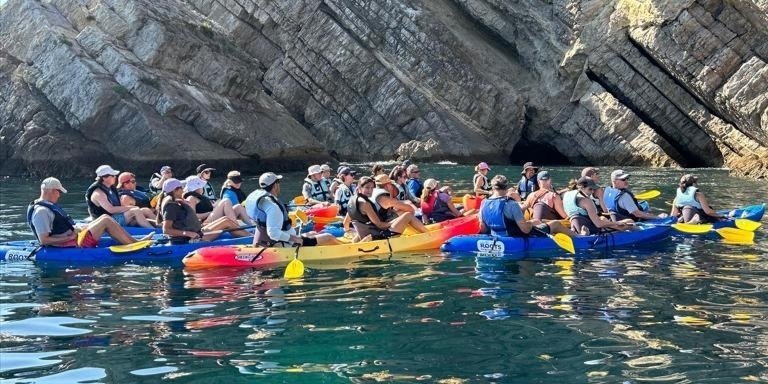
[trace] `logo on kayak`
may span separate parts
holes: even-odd
[[[503,242],[483,239],[476,241],[478,252],[489,254],[500,255],[504,253],[505,248]]]
[[[253,262],[261,259],[263,257],[259,254],[238,254],[235,256],[235,260],[249,262]]]
[[[23,261],[28,260],[32,253],[31,251],[17,250],[10,250],[6,252],[5,256],[5,260],[8,261]]]

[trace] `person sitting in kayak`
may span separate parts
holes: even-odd
[[[406,198],[409,192],[407,188],[400,189],[399,187],[387,174],[376,176],[375,180],[376,188],[384,189],[389,195],[389,196],[402,203],[408,206],[407,209],[395,208],[390,211],[390,217],[385,221],[388,221],[405,212],[412,212],[415,214],[418,206]]]
[[[538,167],[534,166],[533,162],[526,162],[523,166],[521,173],[522,176],[518,183],[517,188],[517,192],[521,200],[519,201],[524,201],[530,193],[535,192],[538,188],[537,177]]]
[[[594,190],[598,187],[592,179],[588,177],[580,177],[576,183],[576,189],[566,192],[563,196],[564,209],[571,223],[571,229],[576,232],[582,235],[598,234],[606,229],[627,230],[631,228],[633,224],[631,220],[617,221],[611,221],[600,216],[592,197]]]
[[[421,201],[419,197],[413,195],[408,187],[407,182],[408,178],[407,173],[407,168],[400,165],[396,165],[389,174],[389,178],[397,189],[397,199],[403,201],[408,201],[416,207],[420,206]]]
[[[246,198],[245,192],[241,188],[244,181],[240,172],[236,170],[228,172],[227,178],[222,185],[220,193],[220,200],[229,200],[232,206],[243,203]]]
[[[654,215],[648,212],[649,208],[647,204],[643,204],[637,200],[629,189],[630,174],[620,169],[612,171],[611,176],[612,186],[605,188],[604,195],[604,199],[605,207],[610,214],[613,221],[621,221],[626,219],[641,220],[647,220],[656,219],[660,217],[666,217],[666,214]]]
[[[304,179],[304,183],[302,187],[302,195],[306,200],[308,204],[322,206],[329,206],[333,197],[331,194],[329,186],[322,180],[322,167],[319,165],[313,165],[308,168],[308,176]]]
[[[171,167],[166,165],[167,166],[162,166],[159,173],[155,173],[151,176],[149,184],[149,191],[154,195],[161,194],[164,181],[168,179],[173,177],[173,172]]]
[[[324,185],[324,189],[330,191],[330,201],[332,201],[334,196],[333,192],[331,188],[332,182],[331,172],[332,172],[330,165],[326,164],[321,164],[321,181]]]
[[[423,189],[423,184],[420,178],[421,174],[419,167],[415,164],[411,164],[407,166],[406,170],[408,178],[406,184],[412,196],[418,197],[421,196]]]
[[[350,187],[354,181],[357,173],[347,166],[341,166],[338,170],[338,176],[337,178],[340,182],[335,191],[334,200],[335,204],[339,205],[339,215],[342,216],[346,215],[348,204],[353,194]]]
[[[232,235],[238,237],[252,236],[249,232],[240,228],[237,222],[227,217],[222,217],[204,225],[198,218],[192,205],[183,197],[184,193],[181,182],[174,177],[165,181],[163,187],[163,197],[161,201],[157,220],[162,226],[164,234],[170,237],[172,244],[182,244],[187,243],[191,240],[201,239],[205,241],[212,241],[219,237],[223,230],[231,230]]]
[[[670,215],[678,218],[678,223],[691,223],[693,224],[714,222],[724,218],[712,209],[703,193],[698,190],[697,184],[698,178],[691,174],[686,174],[681,177],[672,206]]]
[[[150,207],[150,196],[145,192],[137,189],[135,173],[127,172],[123,172],[119,174],[118,179],[117,190],[120,197],[121,206],[139,206],[144,212],[146,217],[154,217],[155,213]]]
[[[401,234],[409,225],[419,233],[427,232],[426,228],[414,215],[414,207],[390,196],[389,192],[382,188],[375,188],[375,180],[370,177],[361,177],[358,187],[349,205],[347,215],[344,221],[344,229],[348,232],[350,222],[355,227],[359,238],[366,238],[369,234],[373,240],[388,238],[393,234]],[[393,215],[393,211],[401,213]]]
[[[528,237],[544,237],[548,234],[565,233],[571,236],[576,234],[566,228],[558,221],[545,222],[537,220],[525,220],[519,204],[507,196],[508,180],[504,175],[496,175],[491,179],[492,194],[481,203],[479,218],[480,224],[480,232],[497,236]]]
[[[440,190],[438,181],[430,178],[424,181],[424,189],[422,193],[421,200],[422,221],[424,224],[437,223],[463,216],[454,205],[451,200],[451,196]]]
[[[204,163],[199,165],[196,169],[197,177],[206,182],[203,191],[202,195],[208,198],[212,203],[217,201],[214,189],[210,182],[213,175],[213,172],[217,170],[211,167]]]
[[[187,178],[183,196],[194,208],[198,218],[205,224],[213,222],[222,217],[228,217],[231,221],[235,222],[239,219],[249,225],[253,225],[253,222],[247,214],[244,205],[238,204],[233,206],[229,199],[222,199],[214,203],[202,194],[207,182],[196,176],[191,176]]]
[[[379,175],[388,173],[382,164],[374,164],[371,169],[371,174],[374,178]]]
[[[78,229],[69,215],[57,204],[62,194],[67,192],[59,180],[53,177],[49,177],[42,181],[40,188],[41,192],[40,197],[29,205],[27,209],[27,222],[41,246],[94,248],[98,246],[100,238],[105,232],[120,244],[130,244],[137,241],[118,223],[110,215],[102,215],[88,223],[87,227]],[[151,239],[154,233],[146,236],[140,240]]]
[[[530,211],[531,218],[535,220],[559,220],[567,217],[563,207],[563,203],[561,197],[553,188],[551,177],[547,171],[538,172],[537,178],[539,189],[529,195],[525,202],[521,207],[523,211]]]
[[[491,187],[487,176],[490,170],[490,168],[486,162],[480,162],[475,168],[476,173],[473,177],[473,189],[475,196],[480,197],[488,197],[491,193]]]
[[[117,222],[122,226],[131,225],[135,225],[147,228],[156,228],[149,220],[155,216],[151,212],[147,214],[138,207],[134,206],[122,206],[120,200],[119,194],[116,187],[119,171],[115,170],[109,165],[101,165],[96,170],[96,181],[87,188],[85,198],[89,214],[93,220],[104,214],[110,215]]]
[[[277,199],[281,191],[280,187],[282,176],[271,172],[266,172],[259,177],[259,188],[247,196],[245,204],[247,213],[256,220],[256,233],[254,237],[253,245],[266,247],[296,245],[307,246],[340,244],[340,242],[330,234],[324,233],[320,234],[312,233],[297,235],[292,226],[287,207]]]
[[[609,213],[606,207],[604,200],[604,195],[605,189],[600,186],[600,181],[601,177],[598,168],[594,167],[587,167],[582,170],[581,175],[583,177],[588,177],[593,180],[598,187],[594,192],[593,196],[593,200],[597,206],[598,212],[602,212]],[[574,186],[576,180],[574,178]]]

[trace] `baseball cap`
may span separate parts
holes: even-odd
[[[111,166],[107,165],[101,165],[96,169],[96,173],[97,177],[101,177],[109,175],[117,176],[120,172],[119,171],[112,168]]]
[[[160,168],[160,174],[164,173],[168,171],[172,171],[172,168],[169,166],[165,165]]]
[[[62,185],[60,181],[56,178],[52,177],[48,177],[42,181],[41,186],[40,185],[41,190],[58,190],[62,192],[63,193],[67,193],[67,191]]]
[[[682,176],[680,180],[680,183],[690,184],[695,183],[698,181],[698,177],[695,176],[691,174],[686,174]]]
[[[434,190],[438,185],[439,184],[437,180],[435,179],[430,178],[430,179],[425,180],[424,185],[425,188],[432,190]]]
[[[196,169],[196,173],[199,174],[205,171],[214,171],[217,169],[208,166],[207,164],[203,163],[204,164],[200,164]]]
[[[549,171],[542,171],[537,174],[537,180],[550,180],[551,178],[548,172]]]
[[[490,170],[490,169],[489,165],[485,162],[480,162],[477,166],[478,169],[481,170],[487,169]]]
[[[624,170],[618,169],[619,170],[614,170],[611,174],[611,180],[625,180],[630,177],[630,174],[625,172]]]
[[[538,170],[538,167],[533,164],[533,162],[526,162],[523,166],[523,168],[521,172],[521,174],[525,174],[526,170],[530,168],[533,168],[534,170]]]
[[[586,187],[595,189],[599,188],[595,182],[590,178],[585,176],[581,176],[577,181],[577,185],[581,187]]]
[[[129,181],[133,178],[135,178],[135,176],[133,173],[129,172],[122,172],[118,177],[118,182],[119,184],[123,184]]]
[[[357,172],[353,170],[349,167],[345,166],[342,166],[338,168],[337,174],[342,175],[349,175],[356,176]]]
[[[178,188],[182,188],[182,184],[178,179],[174,178],[168,178],[163,184],[163,192],[168,193],[172,192]]]
[[[242,183],[243,179],[240,172],[235,170],[231,171],[227,174],[227,179],[231,180],[234,183]]]
[[[283,176],[281,175],[276,175],[275,173],[271,172],[266,172],[259,177],[259,183],[260,187],[265,188],[273,184],[279,180],[283,178]]]
[[[322,167],[319,165],[313,165],[308,168],[308,175],[310,175],[322,173]]]
[[[599,172],[599,168],[593,167],[587,167],[583,169],[581,173],[581,176],[590,177]]]
[[[186,179],[186,183],[185,190],[186,192],[195,191],[195,190],[204,188],[207,183],[206,181],[196,176],[190,176]]]
[[[407,172],[408,174],[413,173],[419,171],[419,169],[418,165],[414,164],[411,164],[407,166]]]
[[[492,188],[503,189],[508,189],[507,185],[508,181],[505,175],[497,175],[492,178],[490,183]]]

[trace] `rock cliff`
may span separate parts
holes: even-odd
[[[312,161],[389,159],[393,158],[483,160],[499,163],[532,160],[553,163],[731,167],[735,172],[752,177],[768,177],[768,92],[768,1],[751,0],[347,0],[0,0],[0,174],[87,174],[99,163],[110,163],[122,169],[152,169],[165,162],[186,170],[203,160],[248,171],[295,168]]]

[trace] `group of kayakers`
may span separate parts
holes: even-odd
[[[74,222],[57,203],[62,193],[67,192],[58,179],[50,177],[41,182],[41,196],[28,207],[27,221],[42,245],[94,247],[102,234],[107,233],[121,244],[137,241],[122,228],[128,225],[162,229],[172,243],[182,243],[197,239],[213,240],[226,230],[237,236],[251,235],[240,227],[240,222],[256,227],[255,245],[270,246],[282,244],[316,245],[335,244],[340,241],[328,234],[296,234],[293,230],[288,208],[279,198],[282,176],[268,171],[259,177],[259,188],[248,195],[241,190],[243,179],[239,171],[230,171],[217,199],[210,181],[214,168],[202,163],[194,174],[183,180],[175,179],[171,166],[164,166],[151,177],[148,190],[138,187],[135,173],[118,171],[106,164],[95,169],[96,179],[86,190],[85,198],[91,221],[82,229],[76,228]],[[630,174],[620,169],[611,172],[611,186],[601,187],[599,168],[587,167],[567,190],[554,190],[550,174],[529,162],[523,165],[520,179],[513,188],[504,174],[489,179],[490,166],[482,161],[476,167],[472,182],[474,194],[484,200],[478,211],[483,231],[500,235],[521,236],[543,236],[562,232],[569,235],[592,234],[608,229],[629,230],[634,221],[659,217],[648,212],[647,204],[637,200],[629,188]],[[353,241],[388,238],[409,228],[418,233],[427,231],[425,224],[444,221],[475,212],[453,204],[451,186],[441,186],[438,180],[431,178],[422,181],[419,166],[407,162],[394,166],[389,173],[380,165],[374,165],[371,175],[356,179],[358,173],[347,165],[339,166],[333,179],[328,164],[310,166],[301,189],[303,200],[300,205],[321,207],[337,204],[345,232],[354,232]],[[686,174],[681,179],[671,214],[686,222],[710,221],[718,218],[696,186],[697,178]],[[561,223],[562,219],[570,220],[570,227]]]

